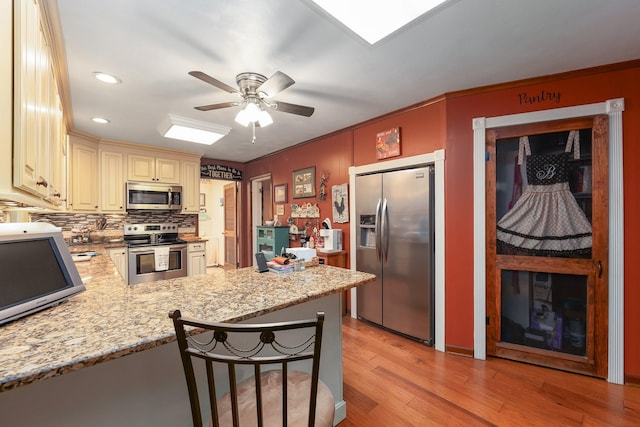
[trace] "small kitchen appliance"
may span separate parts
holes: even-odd
[[[320,229],[320,235],[323,239],[324,242],[323,251],[327,252],[330,251],[342,251],[342,230],[336,229]]]

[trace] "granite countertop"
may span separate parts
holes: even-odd
[[[71,298],[67,302],[0,327],[0,392],[158,346],[175,340],[173,325],[167,314],[172,310],[180,309],[184,316],[217,322],[232,322],[244,320],[338,292],[373,281],[375,275],[324,265],[285,274],[257,273],[253,267],[235,270],[211,269],[208,274],[127,286],[107,253],[105,245],[84,245],[70,248],[72,252],[95,251],[99,255],[76,264],[87,290]]]

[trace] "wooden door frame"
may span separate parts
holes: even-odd
[[[609,116],[609,258],[608,280],[609,286],[608,374],[607,381],[618,384],[624,384],[624,237],[622,135],[622,113],[624,109],[624,98],[619,98],[597,103],[578,106],[486,118],[482,117],[473,119],[474,143],[473,141],[474,189],[474,358],[485,360],[486,356],[486,226],[485,137],[487,129],[605,114]]]

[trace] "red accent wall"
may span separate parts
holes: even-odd
[[[613,67],[541,78],[532,81],[449,94],[439,99],[357,125],[352,128],[249,163],[245,166],[245,192],[243,216],[249,218],[249,178],[271,172],[274,185],[287,183],[289,195],[284,218],[290,215],[290,204],[296,202],[319,203],[322,218],[331,217],[331,197],[322,203],[316,199],[292,199],[291,172],[298,169],[316,165],[316,192],[322,171],[329,171],[328,187],[348,182],[348,167],[385,161],[375,158],[375,134],[394,127],[401,127],[401,158],[426,153],[445,147],[445,215],[446,333],[445,342],[447,346],[473,349],[473,181],[472,147],[473,141],[472,118],[489,117],[600,102],[614,98],[625,98],[625,109],[623,116],[624,159],[625,265],[625,375],[640,377],[640,311],[637,307],[640,301],[640,264],[636,260],[640,254],[640,198],[637,194],[640,183],[640,170],[636,164],[640,157],[640,61],[625,67]],[[251,224],[245,221],[243,245],[246,249],[245,260],[251,259]],[[349,249],[349,224],[335,225],[344,231],[344,248]],[[540,102],[528,102],[536,96],[540,97]],[[558,93],[555,97],[539,95]]]
[[[444,100],[440,99],[421,106],[417,106],[407,111],[397,114],[388,115],[378,120],[356,127],[354,131],[354,165],[359,166],[423,154],[432,152],[445,147],[446,125],[445,105]],[[376,134],[395,127],[400,127],[400,156],[384,160],[377,160],[375,146]]]
[[[313,224],[317,223],[319,228],[323,219],[328,217],[333,221],[332,208],[331,186],[349,183],[348,168],[353,164],[352,145],[352,132],[348,130],[307,143],[299,145],[288,150],[248,163],[246,168],[245,179],[247,183],[251,178],[270,173],[273,185],[287,184],[287,202],[284,206],[284,214],[281,220],[285,224],[286,219],[291,216],[291,203],[300,204],[306,203],[317,204],[320,210],[320,219],[309,219]],[[316,177],[315,182],[316,197],[293,199],[292,176],[293,170],[315,166]],[[339,224],[332,222],[332,228],[343,230],[343,248],[348,250],[350,239],[349,223]],[[251,244],[253,237],[253,227],[250,223],[245,230],[246,235],[251,237],[245,241],[245,259],[251,259]],[[321,175],[327,173],[327,200],[321,201],[318,195]],[[250,182],[246,187],[247,200],[250,200]],[[297,219],[300,229],[304,223],[304,219]],[[245,218],[252,218],[249,210],[245,212]],[[299,246],[299,241],[291,241],[292,246]]]
[[[472,119],[476,117],[489,117],[600,102],[620,97],[625,99],[625,109],[623,113],[623,145],[625,237],[625,375],[640,375],[640,311],[637,307],[640,300],[640,266],[636,260],[640,254],[640,222],[638,218],[640,199],[637,192],[640,187],[640,174],[637,163],[640,158],[640,130],[637,125],[640,121],[640,67],[585,76],[556,79],[551,78],[541,83],[501,89],[468,95],[447,97],[447,141],[445,179],[446,185],[446,345],[473,348],[473,278],[472,259],[473,229],[472,148],[473,140]],[[533,104],[520,104],[521,94],[538,95],[544,92],[555,92],[560,94],[560,102],[553,99]]]

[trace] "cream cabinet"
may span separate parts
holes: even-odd
[[[12,132],[13,148],[12,187],[36,196],[35,203],[16,194],[16,201],[51,208],[61,207],[65,180],[64,176],[65,130],[59,93],[53,69],[52,53],[49,46],[47,28],[41,15],[38,2],[31,0],[12,1],[13,10],[9,9],[9,16],[14,16],[14,27],[9,20],[9,29],[13,28],[13,57],[4,58],[13,66],[13,128]],[[7,182],[3,182],[3,187],[7,186]]]
[[[180,160],[152,156],[141,154],[129,153],[127,157],[128,170],[127,179],[131,181],[156,182],[180,184]]]
[[[188,259],[187,266],[188,276],[199,275],[206,274],[206,242],[196,242],[188,244],[187,255],[188,253]]]
[[[116,267],[118,271],[124,279],[125,283],[128,283],[128,255],[127,250],[124,246],[120,248],[113,248],[107,250],[109,256]]]
[[[69,165],[69,175],[71,191],[69,195],[68,205],[68,209],[74,211],[98,211],[99,207],[98,184],[98,149],[97,145],[81,139],[77,137],[71,137],[71,153]]]
[[[125,212],[125,188],[124,159],[125,155],[122,151],[109,148],[110,147],[100,147],[100,210],[103,212]]]
[[[199,202],[200,170],[200,161],[182,161],[181,168],[182,175],[181,182],[183,194],[183,198],[182,202],[183,208],[182,213],[189,214],[197,214],[200,208]]]

